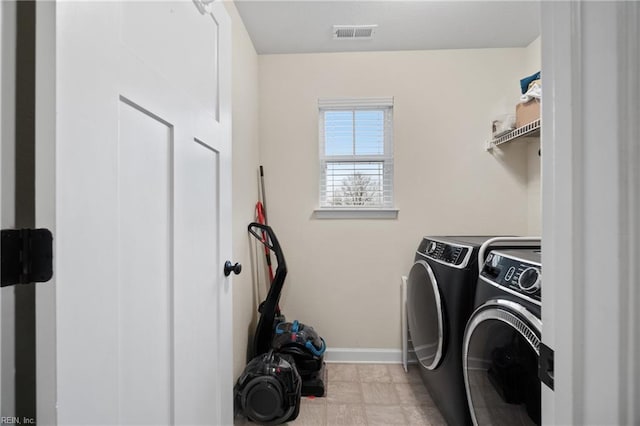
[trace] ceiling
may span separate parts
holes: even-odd
[[[419,0],[410,1],[396,0],[359,0],[355,1],[339,0],[287,0],[283,1],[263,0],[235,0],[236,6],[258,53],[262,54],[408,50],[525,47],[540,35],[539,2],[530,0],[508,1],[459,1],[455,0],[443,1]],[[366,40],[333,40],[333,25],[362,25],[377,24],[373,38]]]

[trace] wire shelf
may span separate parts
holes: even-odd
[[[516,129],[504,135],[494,139],[487,142],[486,146],[486,150],[490,151],[494,148],[500,145],[514,140],[519,138],[528,137],[539,136],[540,132],[540,118],[534,121]]]

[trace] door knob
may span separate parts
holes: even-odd
[[[242,269],[242,265],[238,263],[232,264],[231,261],[227,260],[224,265],[224,274],[225,276],[229,276],[232,272],[236,274],[236,275],[240,274],[240,273]]]

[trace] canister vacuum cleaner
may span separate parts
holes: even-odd
[[[277,268],[266,298],[259,308],[260,315],[251,350],[252,358],[237,382],[234,389],[236,409],[251,420],[263,424],[277,424],[294,420],[298,415],[301,396],[324,397],[326,389],[326,373],[324,359],[326,344],[313,328],[298,321],[287,322],[278,305],[287,272],[286,264],[282,250],[274,232],[270,226],[253,222],[248,227],[249,233],[260,241],[266,248],[274,253],[277,261]]]

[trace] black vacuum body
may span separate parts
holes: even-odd
[[[326,348],[324,341],[315,331],[313,328],[304,324],[295,321],[292,323],[282,322],[277,325],[275,329],[275,335],[272,341],[272,348],[279,353],[290,355],[295,361],[297,370],[302,377],[306,377],[322,368],[323,358],[323,354]]]
[[[247,418],[257,423],[267,425],[276,425],[296,419],[299,413],[300,405],[302,381],[295,365],[295,361],[288,355],[270,351],[268,353],[260,355],[251,360],[238,380],[234,389],[236,409],[241,410]]]
[[[302,379],[302,396],[316,396],[320,397],[324,396],[326,390],[324,384],[326,381],[323,355],[326,349],[325,342],[312,327],[299,323],[297,320],[292,322],[280,322],[275,328],[275,334],[272,340],[272,348],[279,353],[286,354],[290,356],[294,359],[296,367]]]

